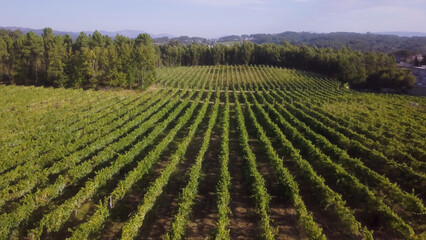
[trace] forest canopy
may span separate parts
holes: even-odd
[[[155,80],[156,57],[155,48],[149,34],[141,34],[134,40],[118,35],[114,40],[95,31],[92,35],[80,34],[74,42],[69,35],[54,35],[52,29],[45,28],[41,37],[32,32],[16,38],[5,35],[0,38],[0,59],[3,82],[12,84],[83,88],[97,88],[107,86],[131,88],[140,87]]]

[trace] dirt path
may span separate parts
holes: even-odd
[[[235,110],[231,107],[230,118],[230,136],[229,140],[230,156],[230,166],[229,166],[231,177],[231,187],[230,191],[231,197],[230,206],[231,210],[230,223],[230,235],[231,239],[254,239],[260,237],[260,231],[258,227],[259,218],[255,211],[253,202],[250,198],[249,186],[246,179],[243,166],[243,161],[238,140],[238,134],[236,126]]]
[[[273,221],[271,225],[278,229],[276,237],[278,239],[308,239],[302,227],[298,222],[297,213],[293,205],[289,201],[289,199],[282,194],[284,188],[278,182],[275,176],[272,167],[268,162],[268,160],[263,150],[260,142],[255,137],[254,132],[249,130],[254,130],[254,127],[248,126],[249,132],[251,136],[250,145],[256,157],[257,165],[259,171],[264,178],[266,187],[271,197],[270,204],[270,216]]]
[[[94,196],[83,204],[79,208],[74,210],[74,212],[59,231],[46,234],[41,238],[50,239],[59,239],[72,236],[69,230],[81,224],[94,214],[100,201],[104,199],[104,197],[113,191],[117,185],[119,181],[123,179],[126,174],[137,165],[137,160],[135,160],[122,168],[105,186],[100,187]],[[46,207],[46,209],[52,206],[57,206],[61,204],[66,200],[72,198],[85,185],[88,180],[92,179],[96,176],[96,172],[106,167],[110,166],[112,162],[116,160],[118,156],[114,156],[112,159],[94,168],[92,172],[74,184],[69,186],[63,193],[61,197],[52,200],[52,204]],[[135,159],[142,159],[162,138],[161,134],[154,142],[154,143],[147,147],[136,156]],[[45,213],[45,208],[40,208],[38,213],[33,216],[39,220],[36,221],[32,221],[32,223],[38,222]],[[132,148],[133,143],[118,152],[122,154]],[[147,132],[138,137],[135,142],[150,134],[152,127]],[[107,225],[110,221],[115,222],[115,220],[107,219]],[[31,225],[30,229],[35,228],[35,225]],[[113,210],[113,217],[116,217]],[[116,209],[120,209],[119,205]],[[114,222],[113,224],[115,228],[116,227]]]
[[[124,224],[129,218],[131,213],[135,212],[138,206],[143,200],[143,198],[147,190],[152,183],[156,179],[160,176],[161,172],[166,168],[169,163],[171,155],[173,154],[177,146],[177,142],[183,138],[178,136],[178,138],[169,145],[167,150],[162,154],[159,159],[153,166],[151,171],[131,189],[127,195],[114,207],[109,218],[105,221],[105,226],[102,230],[99,239],[103,239],[110,240],[118,238],[121,234],[121,229]],[[165,132],[158,137],[157,143],[161,141],[165,137],[168,132],[169,127]],[[142,157],[147,155],[150,152],[146,150]]]
[[[221,148],[220,131],[221,121],[217,121],[210,138],[209,148],[206,153],[202,168],[202,177],[200,181],[198,192],[192,214],[191,220],[186,230],[185,239],[204,239],[213,235],[218,217],[216,188],[218,180],[219,155]],[[220,114],[217,119],[220,120]]]
[[[131,214],[135,212],[138,206],[142,203],[145,193],[154,181],[159,177],[161,173],[167,166],[169,164],[171,155],[176,151],[177,145],[181,141],[188,131],[188,130],[191,121],[180,130],[175,138],[175,140],[170,143],[159,159],[153,166],[150,172],[134,185],[127,195],[120,201],[117,204],[113,209],[110,216],[106,221],[105,226],[101,231],[100,235],[100,239],[115,239],[121,236],[121,229],[125,222],[130,219]],[[156,141],[151,148],[152,149],[165,137],[174,126],[173,124],[169,124],[165,131],[157,137]],[[147,150],[143,155],[138,157],[137,159],[141,159],[149,153]],[[178,118],[185,114],[183,110],[178,116]],[[167,119],[167,116],[162,117]]]
[[[299,170],[297,166],[295,166],[294,162],[287,160],[285,155],[281,153],[280,157],[284,158],[284,166],[288,168],[293,176],[295,180],[298,184],[301,196],[309,212],[312,212],[314,220],[323,230],[323,233],[326,235],[327,239],[334,239],[338,240],[343,239],[354,239],[354,236],[349,236],[345,234],[342,226],[336,220],[333,216],[328,215],[320,204],[320,199],[318,199],[311,193],[315,192],[307,179],[302,175],[297,173]]]
[[[170,229],[173,218],[177,212],[179,197],[184,187],[186,186],[188,179],[187,173],[194,162],[202,143],[203,137],[207,127],[207,123],[210,109],[207,109],[208,112],[202,122],[199,126],[189,146],[182,162],[176,167],[178,168],[175,174],[171,177],[162,194],[157,201],[153,210],[148,214],[140,231],[140,237],[143,239],[162,239]],[[181,134],[186,136],[188,129]],[[187,125],[191,125],[192,122]]]

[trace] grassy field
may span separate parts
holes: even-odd
[[[0,86],[0,239],[206,239],[424,239],[426,227],[426,98],[396,95],[363,93],[341,88],[339,82],[301,71],[261,66],[204,66],[190,67],[162,68],[158,70],[158,82],[144,91],[87,91],[14,86]]]

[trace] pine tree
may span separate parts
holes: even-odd
[[[7,45],[5,41],[4,42],[3,37],[0,36],[0,74],[0,78],[2,82],[5,82],[7,74],[6,73],[8,56],[9,56]]]
[[[155,71],[156,67],[156,58],[155,49],[152,43],[151,37],[147,34],[139,34],[135,41],[133,48],[132,54],[133,70],[133,75],[135,80],[134,84],[138,87],[142,87],[147,85],[155,81],[156,75]]]

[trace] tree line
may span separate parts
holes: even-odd
[[[82,32],[75,41],[68,35],[54,35],[52,29],[46,27],[40,36],[31,31],[24,35],[11,31],[0,31],[0,76],[3,83],[14,84],[82,88],[91,88],[114,87],[133,88],[142,87],[154,81],[156,76],[155,71],[156,67],[170,66],[223,65],[268,65],[299,69],[314,72],[325,75],[357,88],[371,88],[388,87],[395,88],[410,87],[415,83],[415,79],[410,73],[396,67],[394,58],[380,52],[366,52],[356,51],[346,48],[335,49],[293,45],[286,42],[282,44],[274,44],[270,43],[258,44],[250,42],[237,43],[230,45],[218,44],[214,45],[200,44],[183,45],[176,41],[172,40],[165,44],[155,45],[148,34],[140,34],[135,40],[119,35],[114,38],[102,35],[97,30],[90,36]]]
[[[221,64],[238,65],[245,64],[262,65],[267,65],[299,69],[319,73],[336,79],[343,83],[347,83],[356,88],[376,88],[385,87],[396,88],[409,87],[415,84],[416,79],[411,73],[397,67],[393,57],[380,52],[366,52],[356,51],[346,48],[337,49],[312,47],[304,45],[302,46],[293,45],[286,42],[282,44],[273,44],[269,43],[257,44],[250,42],[237,43],[230,45],[223,45],[219,44],[213,46],[198,44],[183,45],[175,41],[171,41],[167,44],[157,46],[159,66],[181,66],[204,65],[217,65]]]
[[[259,44],[266,43],[274,43],[279,44],[286,41],[298,45],[302,45],[315,46],[320,48],[329,47],[335,49],[339,49],[343,47],[348,47],[354,50],[359,50],[364,52],[371,51],[378,51],[390,54],[400,50],[408,50],[413,52],[426,54],[426,36],[420,37],[401,37],[389,34],[360,33],[346,32],[321,33],[299,32],[294,32],[288,31],[283,33],[271,34],[256,34],[237,36],[229,36],[221,38],[216,41],[220,42],[237,41],[241,42],[248,38],[251,42]]]
[[[54,35],[51,28],[45,28],[41,36],[29,31],[26,35],[3,31],[0,37],[0,70],[2,82],[9,84],[83,88],[98,88],[107,86],[131,88],[140,87],[147,83],[155,80],[156,56],[155,49],[149,34],[141,34],[135,39],[117,35],[114,40],[95,31],[92,35],[80,34],[75,41],[68,35]]]

